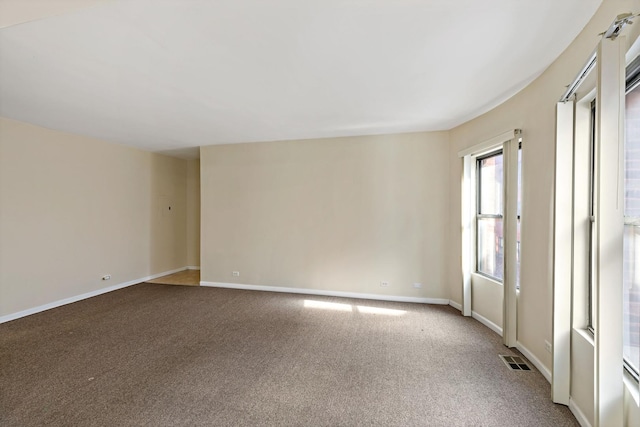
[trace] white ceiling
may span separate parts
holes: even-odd
[[[87,8],[68,7],[59,13],[34,14],[32,20],[0,29],[0,115],[54,129],[86,135],[147,150],[189,154],[188,147],[215,144],[450,129],[499,105],[539,75],[571,42],[595,12],[602,0],[207,0],[96,0]]]

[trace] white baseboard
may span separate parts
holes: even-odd
[[[452,300],[449,300],[449,305],[453,307],[462,312],[462,305]]]
[[[591,427],[591,425],[587,418],[580,408],[579,408],[575,402],[575,401],[570,398],[569,401],[569,408],[573,414],[576,419],[582,427]]]
[[[474,311],[472,311],[472,317],[492,330],[501,336],[503,335],[503,330],[502,328],[485,317],[481,315]],[[461,311],[462,307],[460,307]]]
[[[200,270],[200,266],[188,266],[187,265],[186,270]]]
[[[552,382],[552,378],[551,371],[535,356],[534,356],[532,352],[519,342],[517,342],[516,347],[534,366],[538,369],[547,380],[550,384]]]
[[[386,295],[357,293],[349,292],[314,289],[281,287],[259,285],[255,285],[215,282],[201,281],[199,286],[235,289],[289,293],[312,295],[340,297],[358,299],[365,299],[386,301],[401,302],[420,303],[444,305],[449,305],[449,299],[424,298]]]
[[[186,267],[180,268],[164,272],[125,282],[108,287],[85,293],[71,297],[59,300],[32,308],[6,315],[0,317],[0,323],[4,323],[13,320],[30,315],[75,302],[113,291],[120,289],[143,282],[171,274],[186,270]]]

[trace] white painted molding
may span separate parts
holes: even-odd
[[[448,305],[450,301],[447,299],[425,298],[372,294],[336,291],[316,289],[282,287],[229,283],[200,281],[200,286],[207,287],[211,287],[235,289],[286,293],[303,294],[310,295],[339,297],[357,299],[365,299],[386,301],[399,302],[422,303],[444,305]]]
[[[458,152],[458,157],[464,157],[470,155],[475,156],[480,155],[497,147],[501,145],[506,142],[515,138],[517,129],[513,129],[506,132],[468,148],[462,150]]]
[[[503,317],[502,332],[504,346],[514,347],[517,340],[517,294],[516,283],[518,279],[517,271],[518,247],[518,225],[518,171],[519,144],[521,132],[516,129],[514,138],[503,144],[503,235],[504,239],[503,244],[504,257],[503,272]]]
[[[528,349],[523,345],[519,342],[517,342],[516,347],[535,367],[539,370],[549,383],[551,383],[552,379],[551,371]]]
[[[575,102],[573,100],[566,102],[559,102],[556,107],[555,179],[554,198],[553,251],[553,313],[552,340],[553,344],[552,365],[556,374],[552,382],[552,399],[555,403],[568,404],[570,397],[571,348],[572,302],[572,288],[575,266],[573,248],[578,243],[574,239],[574,214],[574,188],[573,181],[575,172],[574,167],[579,152],[574,154],[574,146],[579,144],[574,142]]]
[[[485,317],[474,311],[472,311],[472,315],[471,317],[475,319],[495,332],[501,336],[502,336],[503,332],[502,328]]]
[[[473,256],[471,248],[475,247],[476,225],[474,220],[475,216],[474,210],[476,179],[474,162],[471,156],[465,156],[463,160],[463,176],[461,200],[461,248],[462,288],[462,309],[461,311],[464,316],[470,316],[472,311],[471,299],[473,262]]]
[[[188,266],[184,269],[189,270],[200,270],[200,266]]]
[[[585,415],[575,402],[573,399],[569,398],[569,404],[568,406],[574,416],[581,426],[582,427],[592,427],[590,423]]]
[[[594,352],[595,394],[594,424],[601,427],[623,425],[624,417],[623,358],[623,319],[620,313],[623,294],[623,249],[624,223],[623,219],[624,195],[624,152],[625,66],[626,36],[622,35],[614,40],[603,38],[598,45],[597,58],[597,96],[595,145],[598,155],[595,185],[596,209],[594,259],[595,263],[593,297],[595,309],[593,323],[596,332]]]
[[[637,380],[630,375],[626,368],[623,373],[623,381],[628,393],[630,398],[634,401],[637,407],[640,407],[640,387]]]
[[[3,323],[30,315],[75,302],[127,287],[133,285],[164,276],[186,270],[188,268],[186,267],[185,267],[163,272],[137,279],[125,282],[108,287],[59,300],[53,302],[0,317],[0,324]]]
[[[449,300],[449,305],[462,312],[462,305],[452,300]]]

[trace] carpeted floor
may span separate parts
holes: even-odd
[[[539,372],[511,372],[497,354],[519,354],[502,346],[500,337],[473,319],[463,317],[452,307],[207,288],[141,284],[0,325],[0,426],[243,426],[362,426],[578,426],[568,409],[550,402],[550,385]]]

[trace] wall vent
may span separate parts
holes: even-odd
[[[520,371],[531,371],[531,369],[528,365],[525,360],[518,356],[504,355],[499,355],[504,362],[511,370]]]

